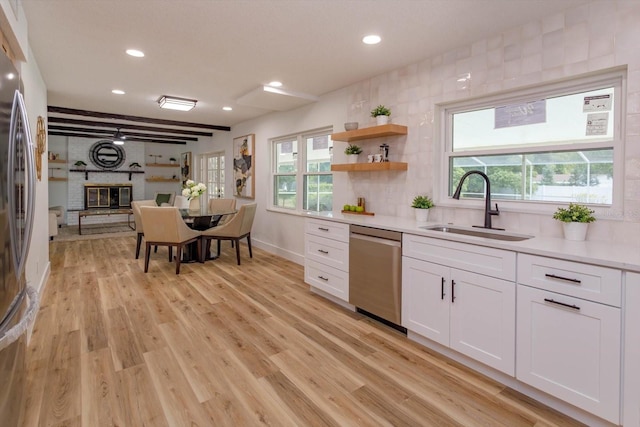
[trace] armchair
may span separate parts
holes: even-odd
[[[212,239],[217,239],[217,255],[220,255],[221,240],[230,240],[235,242],[237,264],[241,265],[240,256],[240,247],[239,243],[241,239],[246,237],[250,258],[252,258],[252,252],[250,236],[251,230],[255,215],[257,203],[241,205],[239,212],[223,225],[203,231],[201,241],[202,246],[201,253],[205,253],[207,244],[209,246]]]

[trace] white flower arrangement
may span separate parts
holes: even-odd
[[[182,196],[186,197],[189,200],[191,200],[202,195],[207,190],[206,186],[202,183],[197,184],[192,180],[187,180],[184,187],[182,191]]]

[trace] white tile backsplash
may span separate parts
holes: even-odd
[[[419,63],[355,84],[349,88],[351,105],[348,109],[348,121],[358,121],[361,127],[370,125],[368,111],[380,103],[392,108],[392,122],[408,125],[410,131],[406,137],[388,139],[392,159],[410,163],[407,173],[391,172],[348,174],[346,197],[366,197],[368,210],[385,215],[413,216],[409,201],[417,194],[433,194],[434,176],[433,168],[441,141],[433,126],[436,104],[531,85],[622,65],[628,66],[629,73],[625,136],[625,199],[623,220],[603,219],[591,224],[588,238],[592,240],[614,240],[627,243],[640,241],[640,44],[640,1],[618,1],[593,2],[524,25],[425,60]],[[562,234],[561,225],[549,216],[530,213],[502,212],[500,216],[493,219],[494,224],[526,233],[556,237]],[[470,225],[483,223],[483,211],[478,209],[435,207],[430,214],[430,220]],[[461,74],[470,74],[469,81],[463,84],[457,81]],[[366,140],[362,145],[367,149],[378,149],[367,146]]]

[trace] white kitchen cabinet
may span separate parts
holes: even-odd
[[[640,426],[640,308],[640,273],[625,272],[625,308],[624,323],[625,327],[624,336],[624,356],[623,395],[623,417],[622,424],[625,426]]]
[[[402,325],[410,331],[439,343],[511,376],[515,375],[515,283],[510,281],[424,260],[440,259],[448,263],[484,271],[488,268],[494,272],[502,269],[495,266],[506,264],[505,260],[510,258],[515,266],[515,253],[410,235],[405,235],[403,246],[403,292]],[[499,261],[483,268],[474,264],[487,256]],[[509,276],[510,270],[501,274]],[[489,254],[484,253],[484,249],[489,249]]]
[[[619,305],[602,304],[600,300],[619,302],[621,275],[610,269],[548,258],[527,255],[518,257],[516,376],[519,380],[618,425],[620,418],[621,327],[621,310]],[[539,273],[530,275],[532,264]],[[585,295],[591,296],[591,300],[583,299]],[[563,277],[558,282],[557,276]]]
[[[348,302],[349,298],[349,281],[348,277],[349,263],[349,225],[341,223],[312,218],[307,218],[305,224],[305,282],[313,288],[320,290],[341,300]]]

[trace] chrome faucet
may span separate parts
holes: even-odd
[[[484,179],[486,183],[485,200],[485,210],[484,227],[482,228],[492,229],[491,216],[495,215],[499,215],[499,211],[497,202],[495,205],[495,210],[491,210],[491,200],[490,181],[488,177],[485,173],[476,170],[472,170],[464,174],[460,180],[456,189],[452,197],[455,199],[459,200],[461,191],[462,191],[462,186],[466,178],[470,175],[475,174],[480,175]],[[476,227],[481,227],[479,226],[473,226]]]

